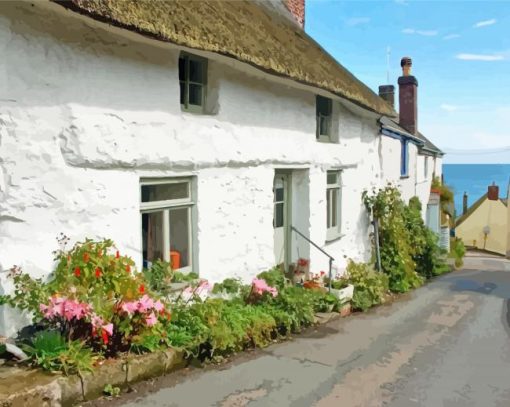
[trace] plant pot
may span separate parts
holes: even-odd
[[[342,289],[331,289],[331,294],[335,296],[341,300],[341,301],[346,302],[352,300],[353,295],[354,291],[354,287],[351,283],[348,286]]]

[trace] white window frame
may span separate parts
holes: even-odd
[[[142,217],[143,214],[158,212],[163,212],[163,247],[168,248],[163,251],[163,261],[170,262],[170,250],[171,246],[170,225],[170,209],[188,208],[188,243],[189,253],[188,257],[189,262],[188,266],[177,269],[181,272],[190,272],[193,268],[193,259],[194,255],[193,250],[194,231],[193,224],[193,208],[195,204],[192,195],[192,183],[193,179],[189,177],[184,178],[145,179],[140,180],[139,194],[140,210],[140,232],[142,245],[141,252],[142,259],[141,263],[143,266],[143,240]],[[177,184],[180,183],[188,183],[188,197],[186,198],[147,202],[142,202],[142,186],[151,185],[158,185]]]
[[[428,161],[429,157],[427,156],[425,156],[424,159],[424,179],[427,180],[428,178],[428,172],[429,166]]]
[[[326,176],[326,225],[327,229],[326,236],[326,241],[330,241],[335,240],[341,237],[341,226],[342,220],[341,216],[342,196],[342,170],[328,170]],[[333,208],[328,205],[328,196],[331,194],[335,193],[336,190],[337,196],[337,207]],[[337,225],[331,227],[328,223],[328,213],[331,221],[333,218],[333,211],[337,211],[336,212]],[[328,183],[328,175],[332,174],[336,174],[336,183],[332,184]],[[330,202],[333,202],[331,195]]]
[[[181,52],[179,59],[183,59],[185,64],[184,79],[179,81],[179,86],[185,86],[184,95],[184,103],[181,103],[181,110],[187,112],[204,114],[207,95],[208,59],[185,52]],[[191,84],[200,85],[202,88],[201,101],[201,105],[195,105],[189,104],[189,85]],[[194,82],[189,79],[190,72],[189,64],[191,60],[202,65],[203,75],[200,82]],[[179,69],[179,63],[178,65],[178,71]]]

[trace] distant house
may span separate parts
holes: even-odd
[[[133,257],[139,269],[160,258],[172,262],[175,269],[197,272],[212,283],[234,275],[248,281],[260,271],[279,264],[287,268],[301,258],[310,259],[312,271],[328,270],[329,260],[298,234],[306,236],[335,258],[333,267],[342,272],[349,257],[363,262],[371,259],[371,225],[361,199],[362,192],[391,182],[399,185],[405,200],[417,195],[426,206],[433,174],[440,177],[442,154],[417,129],[417,80],[409,74],[410,60],[403,59],[404,75],[400,81],[400,118],[391,104],[376,94],[328,54],[303,29],[304,1],[269,1],[129,1],[75,0],[38,2],[28,1],[0,2],[0,32],[2,56],[0,60],[0,293],[13,290],[6,271],[15,263],[34,276],[45,276],[54,268],[52,252],[57,248],[56,236],[63,231],[73,242],[86,238],[112,238],[122,253]],[[0,333],[15,326],[18,319],[0,311]]]
[[[510,249],[509,220],[508,196],[504,199],[499,198],[499,187],[495,185],[488,186],[488,192],[482,196],[468,208],[467,205],[467,196],[465,196],[463,214],[456,221],[455,235],[462,240],[464,244],[468,247],[484,250],[503,255],[507,255]]]

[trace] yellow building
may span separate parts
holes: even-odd
[[[509,252],[510,246],[509,216],[508,199],[499,199],[499,186],[493,185],[488,187],[488,192],[475,202],[469,209],[464,204],[464,213],[456,221],[455,235],[462,240],[466,247],[475,248],[505,255]]]

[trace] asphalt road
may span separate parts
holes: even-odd
[[[291,341],[241,355],[225,365],[200,369],[188,369],[135,387],[133,392],[114,400],[95,402],[90,406],[177,406],[190,407],[213,406],[224,407],[257,406],[320,406],[363,407],[384,406],[407,407],[419,406],[442,407],[471,407],[510,406],[510,313],[508,306],[510,295],[510,261],[478,257],[466,259],[465,269],[440,278],[404,297],[395,303],[333,322],[295,338]]]

